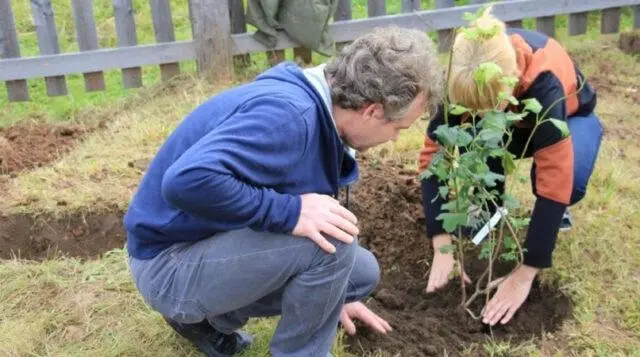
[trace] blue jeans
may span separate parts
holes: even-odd
[[[273,356],[327,357],[334,341],[343,304],[363,299],[373,291],[379,282],[380,270],[375,257],[356,243],[346,244],[330,238],[337,250],[335,254],[327,254],[309,239],[244,229],[219,234],[201,241],[175,244],[151,260],[129,259],[134,282],[147,303],[164,316],[182,323],[197,323],[206,319],[219,331],[229,333],[240,328],[252,317],[282,316],[269,346]]]
[[[571,198],[571,206],[583,199],[586,193],[589,180],[593,172],[603,136],[604,131],[600,121],[596,115],[593,113],[585,117],[574,116],[569,118],[567,122],[571,136],[574,154],[574,177],[573,190]]]

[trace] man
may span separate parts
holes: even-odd
[[[238,331],[250,317],[282,315],[269,347],[273,356],[328,356],[340,321],[349,333],[355,333],[354,319],[359,319],[382,334],[391,330],[389,324],[358,302],[373,291],[379,281],[379,268],[375,257],[356,243],[357,218],[335,199],[340,187],[351,183],[358,177],[357,163],[348,148],[362,151],[393,139],[422,115],[428,103],[438,103],[441,82],[435,47],[425,33],[386,27],[356,40],[327,65],[303,70],[291,63],[283,63],[258,76],[254,82],[220,93],[198,107],[172,133],[154,158],[125,216],[132,276],[145,301],[164,316],[168,324],[208,356],[232,356],[248,345],[252,338]]]

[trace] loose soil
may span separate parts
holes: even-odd
[[[125,239],[121,213],[92,214],[88,215],[78,213],[64,218],[55,218],[43,216],[37,217],[25,215],[0,216],[0,259],[9,259],[15,257],[23,259],[42,260],[62,255],[83,258],[97,258],[103,253],[111,249],[123,247]]]
[[[472,343],[484,343],[492,334],[496,340],[524,341],[557,329],[565,318],[571,315],[572,307],[569,299],[556,289],[543,286],[536,282],[528,299],[509,324],[491,329],[459,309],[461,290],[459,279],[455,279],[439,292],[430,295],[424,292],[427,282],[426,275],[432,254],[425,232],[420,187],[415,172],[396,167],[373,167],[365,158],[361,163],[361,180],[352,190],[349,208],[357,215],[361,226],[360,243],[372,251],[379,261],[382,269],[382,281],[367,304],[390,322],[394,329],[393,333],[384,336],[371,332],[365,328],[360,328],[356,337],[348,340],[351,350],[358,355],[368,352],[383,352],[385,356],[408,356],[413,357],[441,355],[457,355]],[[487,262],[477,260],[477,254],[467,255],[466,270],[472,279],[480,277]],[[482,309],[484,298],[477,298],[472,309],[476,314]],[[509,266],[500,266],[497,274],[509,272]],[[472,293],[472,288],[468,287],[467,292]],[[481,350],[471,354],[479,355]]]
[[[0,128],[0,175],[14,174],[25,169],[30,169],[42,166],[56,160],[70,149],[75,142],[94,129],[88,126],[72,125],[62,126],[31,122],[25,122],[6,128]]]
[[[459,281],[453,281],[440,292],[427,296],[423,291],[426,285],[425,275],[432,255],[425,235],[419,183],[414,172],[396,166],[379,164],[362,156],[361,161],[361,180],[352,189],[349,208],[359,217],[361,231],[360,242],[374,253],[379,260],[382,271],[381,283],[367,303],[392,324],[394,332],[386,336],[377,335],[362,327],[356,336],[347,340],[353,353],[360,355],[366,352],[382,351],[385,355],[414,357],[438,355],[457,355],[465,346],[486,341],[492,333],[488,328],[458,309],[460,294]],[[27,215],[0,216],[0,258],[45,259],[61,255],[89,258],[94,258],[111,249],[122,247],[125,240],[121,212],[85,215],[78,213],[62,219],[44,216],[34,217]],[[557,290],[535,284],[528,300],[509,325],[493,328],[493,336],[498,340],[508,339],[515,343],[555,330],[565,318],[571,315],[570,300]],[[478,277],[483,269],[481,262],[471,260],[466,267],[471,277]],[[482,307],[482,298],[472,307],[477,313]]]

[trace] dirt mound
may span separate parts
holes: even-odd
[[[86,215],[79,213],[72,216],[60,219],[55,219],[51,217],[35,217],[27,215],[0,216],[0,259],[7,259],[17,256],[24,259],[42,260],[59,254],[85,258],[96,257],[109,250],[123,246],[125,239],[121,213],[97,214]]]
[[[0,128],[0,174],[11,174],[23,170],[42,166],[55,160],[68,151],[75,142],[93,129],[89,127],[76,125],[61,126],[30,122],[20,124],[6,128]]]
[[[492,332],[488,328],[459,309],[461,293],[459,281],[454,280],[443,290],[434,294],[423,293],[427,281],[425,275],[432,256],[425,233],[419,181],[414,172],[395,167],[371,166],[365,158],[361,164],[362,178],[353,188],[350,209],[358,216],[361,227],[360,242],[376,255],[383,271],[381,284],[368,304],[390,322],[394,328],[394,333],[383,336],[370,332],[365,328],[360,328],[357,336],[348,340],[353,352],[360,355],[366,352],[382,351],[390,356],[408,356],[457,355],[466,345],[485,342]],[[565,318],[571,315],[571,301],[557,290],[543,287],[536,283],[527,301],[509,324],[493,328],[493,337],[499,340],[508,338],[513,342],[527,340],[556,329]],[[472,278],[478,278],[484,269],[485,262],[475,261],[467,254],[466,270]],[[483,299],[478,298],[472,309],[477,312],[482,309]],[[501,266],[498,271],[507,272],[509,267]]]
[[[640,54],[640,31],[633,32],[626,32],[620,34],[618,46],[624,52],[630,54]]]

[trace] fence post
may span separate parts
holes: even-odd
[[[640,5],[638,5],[634,7],[634,29],[640,29]]]
[[[546,17],[542,17],[536,18],[536,27],[537,31],[541,32],[547,35],[547,36],[554,37],[555,35],[555,17],[553,16],[544,16]]]
[[[17,37],[14,18],[10,0],[0,0],[0,58],[16,58],[20,57],[20,52]],[[28,88],[26,80],[17,80],[13,81],[7,81],[6,83],[8,94],[8,99],[11,101],[28,101],[29,99]]]
[[[419,11],[421,7],[421,3],[420,0],[403,0],[402,5],[402,12],[405,13],[409,13],[415,11]]]
[[[231,29],[233,34],[239,34],[246,33],[247,29],[246,22],[246,18],[244,10],[244,1],[240,0],[230,0],[230,23]],[[234,56],[234,66],[237,68],[242,68],[248,66],[251,62],[249,53],[248,54],[240,55]]]
[[[352,0],[338,0],[338,2],[334,16],[334,21],[346,21],[352,19]],[[336,44],[336,49],[338,53],[350,42],[341,42]]]
[[[37,35],[39,48],[42,55],[52,55],[60,53],[57,32],[51,0],[31,0],[31,8]],[[45,78],[48,96],[61,96],[67,94],[67,89],[65,76],[54,76]]]
[[[151,0],[151,8],[155,34],[156,41],[159,43],[168,42],[174,42],[175,38],[174,27],[172,19],[171,8],[168,0]],[[179,63],[166,63],[160,65],[162,80],[168,80],[171,78],[180,74],[180,68]]]
[[[191,0],[192,4],[192,14],[194,22],[194,40],[198,72],[213,82],[229,82],[233,77],[232,42],[228,0]]]
[[[588,21],[588,12],[583,12],[579,13],[570,14],[569,19],[569,35],[574,36],[572,35],[577,35],[586,33]]]
[[[438,32],[439,52],[447,52],[450,48],[453,42],[452,36],[453,32],[452,30],[439,30]],[[455,6],[454,1],[452,0],[437,0],[436,5],[437,8],[446,8]]]
[[[386,11],[385,0],[368,0],[368,16],[371,17],[386,15]]]
[[[138,44],[134,14],[134,10],[132,4],[132,0],[113,0],[115,20],[116,20],[116,29],[119,47],[135,46]],[[135,88],[142,87],[142,76],[140,67],[135,67],[131,68],[122,69],[123,81],[124,88]]]
[[[611,8],[602,10],[601,25],[601,33],[604,34],[616,33],[619,32],[620,22],[621,8],[617,7],[618,8]]]
[[[76,33],[80,51],[88,51],[97,50],[99,47],[97,33],[92,5],[92,0],[73,0],[72,5],[75,16],[76,26]],[[85,90],[89,92],[96,91],[100,91],[105,89],[105,84],[103,72],[84,73],[85,85]]]

